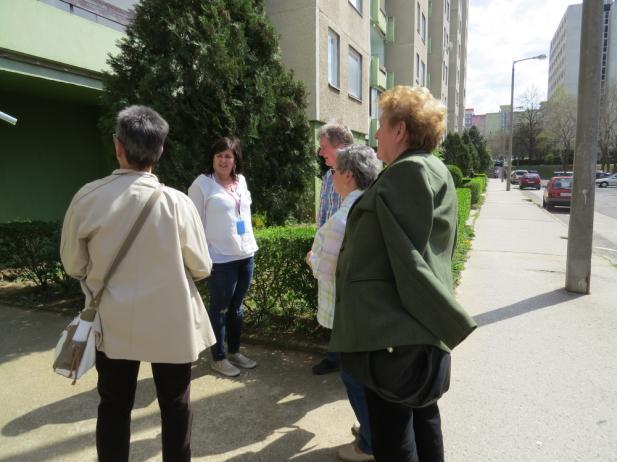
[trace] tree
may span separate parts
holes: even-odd
[[[461,136],[457,133],[449,133],[442,144],[441,148],[443,155],[443,160],[446,164],[458,166],[465,175],[469,176],[473,174],[473,159],[469,147],[463,143]]]
[[[598,143],[600,158],[598,159],[601,164],[603,170],[608,169],[610,164],[617,164],[617,85],[608,85],[603,89],[600,106],[599,129]],[[617,165],[614,165],[614,168],[617,172]]]
[[[470,140],[472,144],[475,148],[477,152],[478,158],[477,170],[480,172],[485,172],[492,164],[492,160],[488,148],[486,139],[482,136],[477,127],[473,126],[468,130],[468,135]]]
[[[564,171],[568,171],[568,165],[572,162],[575,143],[576,131],[576,101],[575,97],[565,92],[564,87],[559,87],[547,102],[544,117],[544,129],[546,136],[554,145],[562,160],[562,166]]]
[[[305,219],[310,216],[311,192],[315,171],[315,165],[308,121],[305,115],[306,101],[304,88],[280,63],[276,33],[264,14],[262,0],[143,0],[135,6],[135,18],[120,45],[120,53],[108,60],[112,71],[105,76],[105,90],[102,98],[104,109],[101,126],[106,133],[111,133],[116,112],[127,104],[146,104],[157,110],[171,125],[165,152],[156,171],[164,183],[184,191],[203,169],[205,155],[216,138],[223,136],[238,136],[242,141],[246,175],[252,194],[254,212],[266,214],[269,224],[280,224],[290,217]]]
[[[542,122],[538,92],[537,88],[534,86],[527,89],[520,101],[524,111],[519,112],[515,120],[515,124],[513,136],[513,151],[526,156],[531,163],[540,158],[540,142],[539,138],[542,131]]]
[[[474,173],[472,172],[478,171],[479,161],[479,156],[476,148],[471,141],[468,131],[464,130],[461,136],[461,140],[469,152],[471,159],[471,173],[469,173],[469,177]]]

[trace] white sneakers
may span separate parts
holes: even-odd
[[[240,374],[240,370],[236,367],[230,363],[228,359],[223,359],[218,361],[212,361],[211,366],[214,371],[218,372],[223,375],[229,377],[235,377]]]
[[[211,362],[211,368],[215,371],[227,377],[235,377],[239,375],[240,371],[239,367],[246,369],[251,369],[257,366],[256,362],[240,353],[233,354],[228,354],[226,359]]]
[[[236,366],[246,369],[251,369],[256,367],[257,363],[253,360],[248,358],[240,353],[233,354],[227,354],[229,362]]]

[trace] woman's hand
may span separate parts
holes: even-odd
[[[311,267],[311,263],[310,260],[313,254],[312,251],[309,251],[306,256],[305,259],[305,261],[309,267]]]

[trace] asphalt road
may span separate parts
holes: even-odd
[[[594,237],[593,244],[594,248],[594,252],[605,257],[614,264],[617,265],[617,188],[613,187],[605,188],[596,187],[595,192]],[[568,225],[570,216],[570,209],[566,207],[557,207],[550,213],[557,219]],[[543,194],[544,190],[535,190],[527,189],[523,192],[541,207]],[[518,188],[518,186],[513,185],[512,188]]]

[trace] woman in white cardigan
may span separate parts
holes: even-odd
[[[381,163],[372,149],[364,145],[351,145],[337,151],[336,164],[331,170],[334,188],[343,200],[339,209],[317,230],[311,250],[307,255],[307,262],[311,268],[314,276],[318,281],[318,303],[317,320],[324,327],[332,330],[336,296],[335,277],[337,262],[345,232],[348,214],[354,204],[377,177],[381,169]],[[350,403],[360,425],[351,427],[356,441],[340,448],[338,454],[342,461],[373,461],[369,419],[363,385],[348,374],[341,370],[341,377],[346,389]]]
[[[188,192],[195,205],[202,220],[213,265],[212,275],[208,281],[208,287],[210,300],[208,313],[218,342],[212,349],[212,369],[226,376],[232,377],[240,374],[238,367],[249,369],[256,367],[257,363],[239,352],[243,313],[242,303],[252,279],[254,262],[254,254],[258,248],[253,234],[251,222],[251,196],[242,172],[242,154],[239,140],[224,137],[216,141],[211,148],[206,165],[206,171],[196,179],[190,187]],[[227,339],[227,354],[224,348]]]

